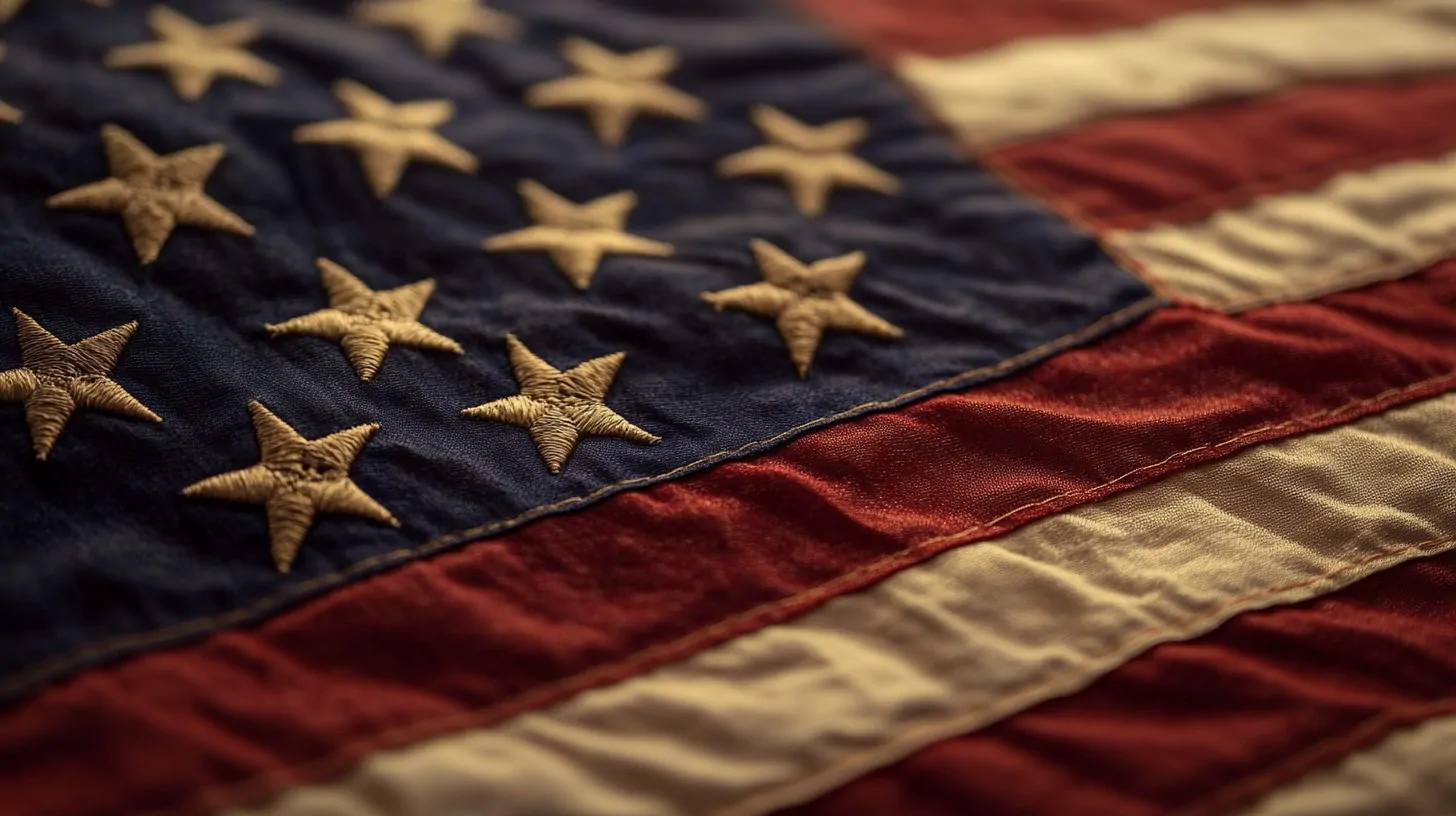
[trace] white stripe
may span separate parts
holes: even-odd
[[[1243,816],[1450,816],[1456,812],[1456,716],[1432,720],[1395,734],[1370,749],[1349,756],[1337,766],[1315,772],[1296,783],[1272,794],[1246,812]]]
[[[982,148],[1057,132],[1097,118],[1177,109],[1216,100],[1267,94],[1302,82],[1373,78],[1456,68],[1456,3],[1451,0],[1317,0],[1298,4],[1229,8],[1169,18],[1144,27],[1089,36],[1024,40],[973,56],[950,58],[904,57],[896,67],[929,104],[971,144]]]
[[[1046,699],[1075,691],[1156,643],[1201,635],[1241,611],[1308,599],[1407,559],[1450,547],[1456,519],[1456,397],[1446,395],[1329,431],[1263,445],[1095,504],[1039,521],[1001,538],[951,551],[861,593],[842,597],[796,621],[749,634],[670,666],[498,725],[375,755],[337,783],[295,789],[259,812],[278,816],[444,816],[448,814],[758,814],[811,797],[940,738],[975,729]]]
[[[1278,301],[1298,300],[1408,274],[1456,253],[1456,156],[1455,152],[1435,161],[1415,161],[1389,165],[1367,172],[1342,174],[1312,192],[1266,197],[1240,210],[1220,212],[1199,223],[1162,226],[1140,231],[1113,231],[1102,238],[1142,266],[1168,293],[1206,305],[1231,311]]]

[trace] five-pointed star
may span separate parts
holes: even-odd
[[[278,84],[282,78],[281,70],[243,49],[261,36],[261,25],[255,20],[241,19],[206,28],[165,6],[156,5],[149,10],[147,21],[157,40],[114,48],[106,54],[104,63],[107,67],[127,69],[162,69],[169,73],[173,87],[180,97],[189,102],[200,98],[218,77],[233,78],[269,86]]]
[[[349,476],[349,471],[367,441],[380,426],[372,423],[354,427],[312,440],[306,439],[256,400],[248,404],[262,457],[257,464],[204,479],[184,488],[182,495],[264,505],[267,513],[273,559],[279,572],[288,573],[318,513],[350,514],[396,527],[400,525],[390,512],[357,486]]]
[[[851,148],[866,137],[867,123],[861,118],[842,119],[817,127],[810,126],[771,106],[756,106],[751,113],[752,119],[769,143],[725,157],[718,164],[719,174],[726,177],[771,175],[781,177],[799,210],[806,215],[819,215],[824,211],[828,195],[834,186],[858,187],[892,195],[900,192],[900,182],[894,177],[850,153]]]
[[[255,228],[203,192],[203,185],[226,152],[225,144],[217,143],[193,147],[160,157],[122,127],[107,124],[102,127],[101,134],[112,177],[58,193],[47,200],[48,207],[98,210],[120,214],[141,263],[154,262],[176,225],[190,225],[246,236],[254,235]]]
[[[801,377],[806,377],[825,330],[852,331],[890,339],[903,337],[902,330],[871,313],[849,298],[848,293],[866,260],[863,252],[855,252],[806,265],[767,241],[755,238],[751,247],[764,281],[703,294],[702,298],[719,310],[730,308],[776,319],[777,328]]]
[[[18,309],[14,309],[22,363],[22,367],[0,372],[0,402],[23,402],[34,450],[38,460],[45,460],[75,410],[85,408],[108,411],[132,418],[160,422],[160,418],[110,378],[110,373],[138,325],[135,321],[105,331],[72,344],[65,344]]]
[[[392,343],[429,350],[460,354],[464,351],[456,342],[421,324],[418,319],[435,287],[434,279],[426,279],[384,291],[372,290],[338,264],[326,258],[319,258],[317,264],[331,307],[265,327],[272,336],[303,335],[320,337],[339,342],[362,380],[370,381],[378,371]]]
[[[612,436],[643,444],[654,444],[661,439],[637,427],[609,408],[603,402],[625,358],[625,353],[619,352],[592,359],[563,372],[538,357],[511,333],[506,338],[513,375],[521,387],[518,394],[463,410],[462,414],[467,417],[503,422],[527,429],[549,471],[556,475],[584,436]]]
[[[9,20],[22,9],[28,0],[0,0],[0,22],[5,22]],[[105,7],[111,5],[111,0],[84,0],[87,4],[98,7]]]
[[[493,237],[483,242],[483,248],[489,251],[545,251],[576,289],[584,290],[588,287],[604,254],[629,254],[668,258],[674,251],[671,245],[630,234],[624,231],[627,219],[638,200],[632,191],[623,191],[582,204],[576,204],[556,194],[538,182],[526,180],[518,184],[518,190],[535,225]]]
[[[421,51],[432,58],[443,59],[452,51],[459,37],[466,35],[477,35],[500,39],[512,39],[519,31],[519,22],[509,15],[483,7],[478,0],[373,0],[360,4],[354,14],[355,18],[369,25],[397,28],[410,31]]]
[[[467,173],[473,173],[478,165],[477,158],[433,130],[453,117],[454,103],[444,99],[421,100],[395,104],[358,83],[350,80],[340,80],[334,84],[335,95],[348,111],[350,118],[304,125],[295,130],[294,140],[301,143],[318,143],[344,146],[357,150],[366,179],[376,196],[382,198],[394,190],[410,160],[427,161]]]
[[[624,141],[628,128],[639,113],[696,121],[706,118],[708,108],[702,101],[663,82],[663,78],[678,66],[677,50],[667,46],[659,46],[625,54],[618,54],[581,38],[569,38],[562,44],[562,56],[578,70],[577,74],[536,84],[527,90],[525,101],[529,106],[539,108],[586,108],[601,143],[616,147]]]
[[[0,100],[0,122],[11,124],[16,124],[23,121],[24,115],[22,111]],[[3,59],[5,52],[5,45],[0,42],[0,59]]]

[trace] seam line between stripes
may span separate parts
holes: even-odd
[[[1456,380],[1456,372],[1450,372],[1409,385],[1385,390],[1376,395],[1242,432],[1221,442],[1202,445],[1170,455],[1159,462],[1134,469],[1097,486],[1064,493],[1023,505],[999,516],[952,533],[927,539],[787,598],[764,604],[710,624],[668,642],[649,646],[615,662],[598,665],[523,692],[493,704],[415,723],[340,746],[323,757],[262,773],[242,781],[203,788],[178,805],[151,811],[152,816],[173,816],[207,806],[223,807],[231,802],[263,796],[277,777],[289,778],[288,772],[299,770],[307,777],[353,758],[357,750],[366,752],[383,746],[404,744],[445,732],[469,728],[503,719],[591,687],[598,682],[613,682],[621,672],[652,663],[661,656],[672,659],[712,642],[720,632],[731,634],[739,624],[789,608],[808,599],[831,597],[843,588],[852,588],[863,576],[919,559],[924,552],[937,550],[943,544],[981,532],[1021,512],[1069,497],[1092,494],[1142,472],[1157,468],[1202,451],[1228,446],[1256,435],[1300,425],[1314,425],[1328,418],[1396,397]],[[220,802],[209,806],[209,799]]]
[[[5,695],[98,656],[205,632],[244,621],[273,609],[281,602],[304,599],[312,591],[343,585],[351,578],[435,554],[450,547],[497,535],[542,517],[628,489],[664,483],[680,475],[786,441],[797,435],[875,411],[896,408],[940,391],[981,382],[996,374],[1035,362],[1098,337],[1105,328],[1130,321],[1168,303],[1163,297],[1149,296],[1105,316],[1083,328],[989,366],[966,371],[885,400],[868,402],[791,428],[773,436],[750,442],[732,450],[720,451],[660,474],[623,480],[574,497],[530,509],[508,519],[437,536],[412,547],[391,550],[350,564],[344,568],[291,585],[245,606],[224,613],[94,643],[0,678],[0,695]]]

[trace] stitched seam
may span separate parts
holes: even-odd
[[[1347,758],[1352,752],[1370,744],[1403,725],[1418,725],[1435,717],[1456,711],[1456,698],[1445,698],[1425,703],[1395,707],[1373,715],[1346,732],[1323,739],[1287,758],[1272,769],[1240,778],[1222,786],[1203,800],[1176,811],[1170,816],[1193,816],[1222,812],[1241,803],[1248,803],[1273,792],[1276,787]],[[1332,752],[1337,755],[1325,759]]]
[[[55,675],[97,656],[204,632],[250,619],[288,601],[300,600],[316,590],[344,584],[351,578],[380,568],[421,558],[473,539],[492,536],[550,514],[580,505],[622,490],[668,481],[681,474],[771,446],[804,432],[879,410],[897,407],[932,393],[981,380],[1059,352],[1098,336],[1105,328],[1123,323],[1166,303],[1162,299],[1151,296],[1104,317],[1078,331],[992,365],[943,379],[887,400],[870,402],[799,425],[770,437],[750,442],[731,450],[717,452],[660,474],[623,480],[582,495],[531,508],[511,518],[438,536],[414,547],[391,550],[354,563],[344,568],[292,585],[245,606],[220,614],[90,644],[70,653],[39,663],[0,680],[0,694],[7,694],[46,677]]]
[[[1379,561],[1392,559],[1410,552],[1424,550],[1438,550],[1456,543],[1456,538],[1442,537],[1372,554],[1331,571],[1276,587],[1246,593],[1228,600],[1199,616],[1187,618],[1177,624],[1165,624],[1138,630],[1119,640],[1115,645],[1084,657],[1083,664],[1096,662],[1116,655],[1141,641],[1199,629],[1200,625],[1249,603],[1331,580]],[[972,718],[996,711],[1008,700],[1035,698],[1049,690],[1059,688],[1063,679],[1079,677],[1076,666],[1067,670],[1049,675],[1034,683],[1024,685],[1018,690],[1009,690],[992,702],[962,710],[931,723],[926,723],[900,731],[894,739],[886,740],[877,747],[862,749],[803,777],[813,778],[832,773],[836,768],[856,766],[866,758],[873,757],[886,745],[905,740],[919,742],[922,734],[939,735],[945,721]],[[712,813],[732,813],[743,801],[771,796],[774,790],[791,789],[795,783],[788,783],[716,809]],[[1027,706],[1018,706],[1017,712]]]
[[[1401,278],[1417,273],[1456,254],[1456,239],[1427,250],[1411,258],[1392,261],[1384,266],[1348,278],[1342,281],[1328,282],[1297,290],[1285,290],[1262,294],[1222,304],[1216,308],[1226,312],[1237,312],[1285,301],[1307,299],[1322,295]],[[1331,277],[1345,275],[1357,270],[1370,268],[1366,266],[1351,265],[1325,274]]]
[[[682,653],[688,653],[724,633],[731,634],[738,625],[753,618],[770,616],[780,609],[791,608],[804,600],[831,596],[858,583],[863,577],[917,558],[941,544],[982,531],[1018,513],[1067,497],[1092,493],[1122,481],[1132,475],[1155,468],[1200,451],[1228,446],[1256,435],[1304,424],[1313,424],[1333,416],[1437,384],[1456,380],[1456,371],[1403,387],[1390,389],[1375,396],[1241,433],[1222,442],[1195,447],[1172,455],[1156,464],[1140,467],[1093,488],[1069,492],[1018,507],[987,522],[978,523],[959,532],[928,539],[790,597],[766,603],[708,625],[672,641],[645,648],[623,659],[588,669],[487,706],[413,724],[343,745],[325,757],[264,773],[240,782],[201,789],[187,803],[155,812],[155,816],[180,813],[220,792],[229,801],[247,797],[251,788],[268,786],[268,780],[287,770],[327,768],[350,757],[355,749],[405,743],[444,731],[494,721],[553,701],[558,696],[591,686],[598,680],[610,681],[622,673]],[[242,796],[227,796],[227,792],[243,792]]]

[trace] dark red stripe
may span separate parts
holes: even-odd
[[[486,723],[637,673],[790,616],[942,551],[1267,439],[1329,425],[1453,387],[1456,364],[1456,267],[1453,262],[1404,281],[1232,317],[1193,309],[1168,309],[1095,346],[1067,352],[1011,380],[845,423],[800,438],[771,455],[635,492],[346,587],[249,629],[219,633],[191,647],[149,654],[72,679],[0,718],[0,791],[9,798],[6,814],[66,813],[75,816],[154,809],[197,811],[338,771],[370,750]]]
[[[1080,694],[1042,705],[976,733],[932,745],[897,765],[878,770],[810,804],[786,812],[800,816],[837,816],[866,813],[902,813],[929,816],[987,813],[1010,816],[1074,813],[1092,816],[1214,816],[1246,804],[1312,770],[1376,742],[1394,730],[1456,709],[1456,552],[1398,566],[1314,602],[1240,616],[1212,634],[1191,643],[1162,645],[1116,670]]]
[[[1242,206],[1258,196],[1313,188],[1342,172],[1367,170],[1386,163],[1415,158],[1433,158],[1456,148],[1456,133],[1449,124],[1456,107],[1456,75],[1448,74],[1408,79],[1305,87],[1268,97],[1199,107],[1167,114],[1127,117],[1091,124],[1068,133],[995,151],[986,160],[1071,217],[1091,227],[1136,229],[1160,222],[1176,223],[1199,220],[1219,210]]]
[[[960,56],[1022,38],[1093,34],[1104,30],[1142,25],[1164,17],[1242,3],[1246,0],[1032,0],[801,0],[799,5],[870,49],[887,56],[910,53],[938,56]]]

